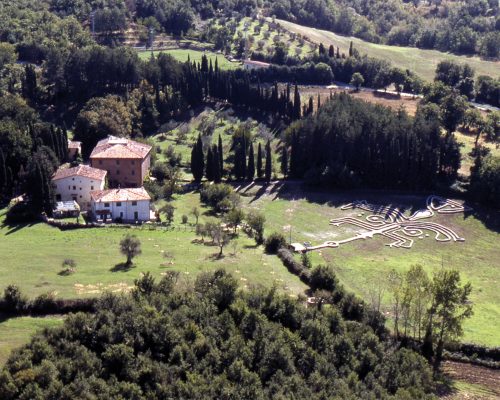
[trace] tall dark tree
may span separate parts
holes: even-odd
[[[349,57],[352,57],[353,55],[353,43],[351,40],[349,48]]]
[[[214,159],[211,146],[210,148],[209,146],[207,153],[206,166],[206,177],[209,182],[210,182],[214,181],[214,177],[215,173],[214,168]]]
[[[224,164],[223,149],[223,145],[221,136],[219,133],[218,142],[218,148],[219,166],[221,177],[224,175]]]
[[[195,182],[199,183],[202,179],[204,174],[205,164],[204,160],[203,145],[201,135],[198,135],[198,138],[192,149],[191,156],[191,169]]]
[[[288,150],[285,144],[282,149],[281,160],[281,172],[283,173],[284,177],[287,177],[288,175]]]
[[[254,144],[250,143],[248,159],[248,163],[246,171],[246,176],[248,181],[253,181],[255,176],[255,161],[253,145]]]
[[[272,160],[271,145],[269,140],[266,145],[266,155],[265,174],[265,180],[268,184],[271,180],[272,176]]]
[[[313,113],[314,109],[313,101],[313,97],[311,96],[310,95],[307,111],[307,115],[309,115]]]
[[[298,89],[298,85],[297,84],[295,85],[294,94],[293,111],[292,118],[295,119],[300,119],[301,115],[301,101],[300,94]]]
[[[263,167],[263,154],[262,150],[261,143],[258,144],[257,159],[257,176],[260,180],[262,178],[264,174]]]
[[[329,50],[328,54],[330,58],[333,58],[335,55],[335,50],[333,45],[331,45],[329,46]]]
[[[319,47],[319,53],[320,55],[324,55],[326,52],[325,48],[322,42],[321,44],[320,42]]]
[[[222,179],[222,171],[220,167],[220,160],[218,146],[214,144],[212,148],[212,163],[213,179],[215,183],[220,183]]]
[[[24,78],[22,82],[22,86],[23,96],[28,99],[32,103],[36,103],[38,96],[38,86],[36,73],[35,68],[32,64],[25,64]]]

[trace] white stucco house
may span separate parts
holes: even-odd
[[[91,211],[94,219],[98,221],[102,221],[106,222],[108,220],[126,222],[146,222],[152,219],[152,213],[150,207],[151,198],[145,189],[143,187],[139,188],[123,188],[104,190],[100,190],[91,192]]]
[[[51,179],[55,190],[55,199],[57,202],[76,201],[82,210],[87,211],[91,209],[91,199],[90,195],[91,191],[99,190],[103,190],[105,186],[107,171],[95,168],[85,165],[81,165],[71,168],[66,168],[62,167],[58,169]]]

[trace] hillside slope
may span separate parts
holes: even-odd
[[[483,60],[478,57],[457,56],[450,53],[445,53],[435,50],[426,50],[410,47],[393,46],[370,43],[357,38],[342,36],[331,32],[308,27],[282,20],[275,21],[288,31],[308,37],[313,42],[318,43],[322,43],[327,46],[332,45],[339,46],[342,52],[347,53],[351,41],[353,42],[353,46],[362,54],[390,61],[393,65],[404,69],[408,69],[416,73],[423,79],[429,82],[433,80],[436,67],[439,62],[445,60],[450,60],[459,63],[467,63],[476,71],[476,75],[488,75],[496,78],[500,77],[500,62],[488,61]]]

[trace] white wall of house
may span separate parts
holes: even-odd
[[[112,220],[119,218],[122,218],[124,222],[133,222],[137,221],[144,222],[150,220],[150,200],[140,200],[136,201],[109,202],[93,201],[92,204],[92,213],[99,218],[100,212],[105,210],[110,212]]]
[[[69,201],[74,200],[79,204],[81,209],[87,211],[91,209],[91,201],[90,192],[96,190],[104,190],[105,180],[101,181],[82,176],[72,176],[52,181],[55,188],[56,201]]]

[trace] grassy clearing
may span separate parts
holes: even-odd
[[[422,78],[428,81],[433,81],[436,67],[439,62],[445,60],[450,60],[459,63],[467,63],[476,70],[476,75],[488,75],[494,77],[500,77],[500,62],[496,62],[483,60],[478,57],[473,57],[459,56],[434,50],[426,50],[408,47],[393,46],[370,43],[357,38],[343,36],[327,31],[307,27],[281,20],[277,20],[280,25],[291,32],[307,36],[313,43],[322,43],[326,46],[332,45],[340,47],[341,51],[347,54],[350,42],[352,41],[355,48],[362,54],[366,54],[372,57],[388,60],[395,66],[413,71]]]
[[[471,281],[474,289],[471,297],[474,304],[474,316],[466,322],[464,340],[494,346],[500,345],[500,294],[498,290],[498,260],[500,256],[500,250],[498,246],[499,234],[474,215],[466,216],[458,215],[440,215],[433,217],[433,221],[452,228],[461,236],[465,238],[465,242],[438,243],[431,237],[416,241],[412,249],[400,249],[387,247],[388,240],[380,236],[347,244],[335,249],[325,249],[312,254],[313,264],[328,263],[333,266],[345,287],[368,299],[371,289],[385,282],[385,278],[391,268],[404,272],[413,264],[422,264],[429,273],[443,267],[459,269],[463,280]],[[340,210],[341,206],[352,201],[365,199],[377,204],[403,204],[418,209],[425,207],[425,196],[386,196],[378,192],[354,193],[314,193],[304,192],[294,185],[288,185],[268,195],[258,196],[263,193],[256,187],[245,198],[248,209],[255,208],[265,212],[267,223],[267,232],[276,231],[282,232],[289,238],[289,226],[292,226],[292,241],[319,244],[325,241],[349,237],[358,233],[359,228],[345,225],[337,228],[328,225],[329,219],[342,216],[357,216],[359,212],[354,210],[344,211]],[[384,298],[385,311],[390,318],[390,297],[387,293]]]
[[[0,367],[4,365],[8,358],[10,353],[13,349],[17,348],[28,342],[33,334],[45,328],[49,328],[58,326],[62,324],[63,318],[54,316],[56,317],[45,317],[41,318],[27,317],[10,318],[0,322]]]
[[[155,51],[153,52],[155,56],[161,53],[165,53],[170,55],[176,59],[181,62],[186,62],[189,58],[191,62],[201,63],[202,56],[205,54],[208,58],[209,62],[212,61],[213,65],[215,65],[215,61],[217,60],[219,68],[225,70],[229,70],[236,69],[241,67],[241,63],[237,62],[232,62],[226,59],[224,55],[208,51],[203,51],[187,49],[175,49],[171,50],[167,50]],[[151,56],[151,52],[140,52],[139,57],[144,60],[148,60]]]
[[[234,250],[232,242],[224,251],[225,257],[219,260],[213,256],[219,251],[216,247],[192,243],[196,237],[194,227],[180,223],[182,214],[188,215],[191,209],[195,206],[206,212],[199,202],[199,194],[186,194],[177,198],[173,203],[176,208],[174,230],[149,230],[146,226],[141,229],[107,228],[68,231],[64,232],[41,223],[29,226],[9,227],[2,224],[4,216],[0,213],[0,253],[3,257],[0,269],[2,276],[1,291],[7,284],[16,283],[30,297],[51,291],[62,297],[94,296],[106,290],[116,292],[128,289],[142,273],[149,271],[158,279],[164,271],[173,270],[179,271],[188,279],[194,278],[198,273],[224,267],[240,279],[242,288],[248,285],[260,285],[269,286],[276,282],[284,291],[297,294],[306,288],[295,276],[289,274],[276,257],[265,255],[261,247],[255,248],[254,241],[241,232],[235,241],[238,245]],[[135,233],[142,242],[142,254],[134,260],[135,267],[125,270],[119,265],[124,262],[124,256],[119,253],[119,242],[126,233]],[[65,258],[73,258],[77,264],[77,272],[68,276],[60,276],[61,264]],[[200,219],[200,223],[207,219],[206,213]],[[194,222],[193,217],[189,215],[190,221]],[[171,255],[167,259],[165,253]]]

